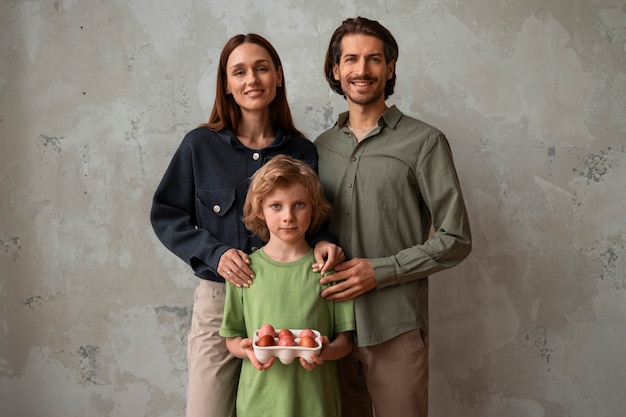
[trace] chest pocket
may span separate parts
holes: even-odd
[[[196,194],[197,200],[197,216],[200,224],[199,226],[208,230],[215,236],[224,238],[228,236],[228,239],[221,239],[225,242],[229,242],[237,236],[239,218],[238,220],[237,209],[235,202],[236,198],[236,189],[224,189],[222,190],[198,190]]]
[[[385,158],[384,164],[376,163],[372,163],[371,158],[363,158],[359,166],[361,174],[357,176],[357,184],[362,194],[362,203],[372,208],[397,211],[400,208],[408,191],[408,184],[415,182],[408,166],[402,160],[391,158]]]
[[[236,193],[234,189],[230,189],[226,190],[197,190],[197,196],[202,205],[216,216],[221,217],[225,216],[232,207],[234,203]]]

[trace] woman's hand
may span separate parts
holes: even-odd
[[[345,260],[345,255],[341,247],[327,241],[320,241],[315,244],[314,255],[317,263],[313,265],[313,270],[322,274],[322,275],[331,270],[338,264]]]
[[[249,287],[252,283],[255,277],[254,273],[249,266],[250,263],[248,255],[244,252],[235,248],[231,248],[222,254],[219,261],[217,272],[227,281],[238,287]]]

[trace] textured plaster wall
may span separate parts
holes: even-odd
[[[23,1],[0,1],[0,413],[3,417],[134,416],[182,416],[184,411],[186,376],[185,345],[195,280],[187,266],[164,249],[153,234],[147,219],[152,193],[184,133],[207,119],[212,102],[217,57],[226,39],[239,32],[260,32],[273,42],[283,59],[288,93],[297,125],[312,138],[331,125],[346,103],[329,91],[320,69],[330,34],[344,17],[363,15],[376,18],[392,30],[400,44],[397,90],[390,103],[441,128],[450,139],[471,217],[476,249],[462,265],[431,277],[431,415],[439,417],[616,417],[626,408],[624,392],[626,331],[626,2],[622,0],[529,0],[313,1],[91,0]]]

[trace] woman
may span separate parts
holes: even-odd
[[[188,339],[188,362],[187,417],[222,417],[235,415],[235,400],[241,361],[230,354],[218,332],[222,321],[226,280],[239,287],[251,286],[254,275],[249,266],[248,254],[261,246],[262,241],[247,231],[242,221],[243,207],[250,177],[270,158],[279,154],[286,154],[306,162],[317,170],[317,155],[314,145],[295,128],[287,101],[281,61],[273,46],[259,34],[235,35],[228,41],[222,51],[219,64],[215,102],[208,122],[187,133],[172,159],[155,193],[150,219],[155,233],[166,247],[190,265],[200,283],[195,291],[191,327]],[[319,237],[315,249],[315,257],[324,272],[345,258],[340,248]]]

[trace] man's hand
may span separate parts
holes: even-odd
[[[373,266],[370,260],[365,258],[355,258],[335,266],[336,273],[325,276],[320,280],[320,284],[335,283],[324,290],[321,294],[324,299],[335,301],[344,301],[353,299],[363,294],[376,288],[376,284]]]

